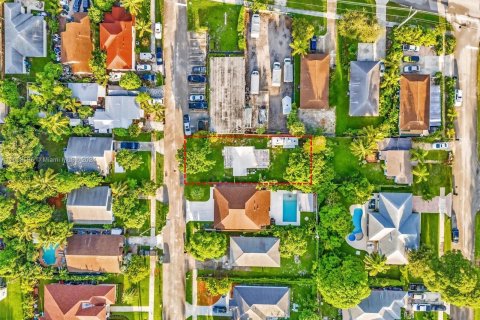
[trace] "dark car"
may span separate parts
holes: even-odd
[[[156,61],[157,65],[162,65],[163,63],[163,54],[162,49],[161,47],[157,47],[156,50]]]
[[[155,82],[156,80],[156,75],[154,74],[143,74],[142,76],[141,74],[141,79],[145,81]]]
[[[418,61],[420,60],[419,56],[404,56],[403,58],[403,62],[412,63],[420,62]]]
[[[120,148],[123,149],[128,149],[135,150],[139,149],[140,145],[138,142],[121,142],[120,144]]]
[[[310,51],[316,51],[317,49],[317,37],[314,35],[310,40]]]
[[[207,82],[207,78],[205,76],[201,75],[190,75],[188,76],[188,80],[189,82],[198,83],[203,83]]]
[[[446,310],[446,306],[444,305],[431,305],[431,311],[444,311]]]
[[[74,1],[73,10],[75,12],[80,12],[80,5],[81,7],[82,0],[76,0]]]
[[[224,306],[213,306],[212,312],[213,311],[215,313],[225,313],[227,312],[227,308]]]
[[[206,66],[193,66],[192,69],[192,73],[195,74],[206,74],[207,69]]]
[[[207,109],[208,107],[208,106],[207,102],[203,101],[199,101],[201,102],[189,102],[189,108],[192,109]]]

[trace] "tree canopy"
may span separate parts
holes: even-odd
[[[18,90],[17,84],[11,80],[2,80],[4,81],[0,81],[0,101],[6,104],[7,106],[12,107],[18,107],[20,103],[20,96]]]
[[[196,260],[203,261],[211,259],[217,259],[225,255],[227,250],[227,237],[224,233],[216,232],[210,232],[201,230],[203,231],[198,231],[189,236],[186,243],[185,248],[189,254],[191,254]]]
[[[143,165],[143,159],[140,153],[124,149],[121,149],[116,155],[116,160],[121,167],[128,171],[131,170],[135,170],[139,168],[139,167]]]
[[[364,42],[371,43],[375,42],[378,38],[381,32],[381,30],[375,15],[370,14],[366,12],[356,11],[347,11],[338,22],[338,31],[341,36],[360,42]]]
[[[303,256],[307,252],[308,246],[308,239],[311,235],[306,227],[293,226],[289,226],[285,227],[277,227],[273,232],[274,236],[279,238],[281,243],[280,248],[280,253],[281,257],[286,258],[290,258],[296,255]]]
[[[127,72],[120,78],[119,85],[123,88],[127,90],[133,90],[137,89],[142,85],[141,81],[139,77],[136,73],[129,71],[131,72]]]
[[[351,216],[347,209],[340,204],[325,205],[320,209],[319,216],[319,223],[320,225],[318,229],[321,245],[323,245],[326,250],[331,250],[340,247],[344,241],[345,237],[351,232],[353,228]]]
[[[146,261],[145,257],[140,256],[136,255],[133,255],[127,265],[127,267],[125,271],[125,274],[132,283],[138,283],[149,276],[149,267]]]

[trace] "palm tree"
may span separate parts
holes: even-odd
[[[136,30],[139,34],[139,38],[141,38],[143,37],[145,33],[151,33],[152,31],[151,27],[151,23],[150,21],[138,19],[136,22],[135,27]]]
[[[290,46],[292,50],[292,54],[293,56],[298,55],[304,56],[308,53],[309,45],[308,41],[303,41],[300,39],[295,39],[290,45]]]
[[[375,276],[381,273],[388,271],[389,267],[386,263],[386,259],[387,260],[385,256],[376,252],[374,252],[370,254],[365,256],[364,259],[365,268],[369,273],[370,276]]]
[[[46,131],[50,136],[50,138],[60,137],[69,133],[69,128],[70,120],[66,117],[62,115],[59,111],[58,113],[39,119],[39,123],[42,129]]]
[[[429,172],[428,173],[428,169],[425,165],[421,164],[423,165],[418,165],[412,170],[412,174],[416,177],[417,183],[420,183],[428,180]]]
[[[421,164],[423,164],[428,154],[428,151],[420,148],[416,148],[416,149],[411,150],[411,154],[412,160],[416,161]]]
[[[127,194],[129,190],[129,187],[126,181],[116,181],[111,184],[112,194],[115,196],[119,196],[119,197]]]
[[[365,127],[360,130],[360,134],[361,136],[365,136],[370,145],[371,144],[372,144],[372,148],[377,148],[376,143],[377,145],[377,142],[385,138],[385,133],[378,129],[379,128],[375,128],[372,126],[368,126],[366,127]]]
[[[78,112],[78,110],[81,106],[81,103],[75,98],[66,98],[62,103],[62,104],[65,109],[74,113]]]
[[[51,196],[55,196],[57,192],[56,189],[57,181],[56,181],[58,174],[54,172],[54,170],[50,168],[46,170],[41,169],[34,174],[32,178],[32,186],[38,196],[39,199],[43,199]],[[35,195],[31,194],[30,193],[29,197],[35,198]]]
[[[143,1],[144,0],[121,0],[121,3],[123,7],[129,11],[132,15],[136,16],[139,12],[142,7]]]
[[[146,113],[150,113],[148,112],[151,111],[152,107],[151,101],[151,97],[148,93],[144,92],[141,92],[136,96],[135,100]]]
[[[154,111],[151,113],[155,120],[159,122],[163,122],[165,119],[165,106],[159,103],[154,103],[153,106]]]
[[[371,155],[371,145],[369,145],[365,138],[357,138],[352,143],[351,142],[350,149],[353,155],[359,159],[359,161],[363,161],[370,153]]]
[[[50,222],[45,226],[39,234],[39,241],[42,247],[46,247],[54,245],[61,245],[65,243],[67,238],[72,235],[72,230],[73,224],[65,222]]]

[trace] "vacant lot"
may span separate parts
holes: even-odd
[[[421,235],[420,244],[427,246],[433,250],[437,255],[439,248],[439,214],[433,213],[421,213]]]

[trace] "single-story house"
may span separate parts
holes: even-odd
[[[74,190],[68,194],[66,208],[69,222],[77,224],[111,224],[113,220],[112,205],[112,193],[110,187],[106,186],[98,186],[100,187],[88,188],[84,187],[79,189]]]
[[[105,109],[96,109],[94,115],[89,118],[89,122],[97,132],[104,133],[110,133],[115,128],[128,128],[134,120],[138,120],[144,117],[144,110],[140,108],[134,97],[136,96],[105,96]]]
[[[4,11],[3,15],[4,25],[4,66],[5,74],[23,74],[27,73],[26,62],[26,58],[31,57],[47,57],[47,38],[46,23],[43,16],[26,13],[21,4],[17,2],[4,3]]]
[[[103,22],[100,25],[100,48],[106,51],[107,55],[106,65],[108,70],[132,70],[135,66],[135,28],[135,17],[128,13],[125,8],[113,6],[111,13],[105,13]]]
[[[385,175],[390,178],[394,179],[395,183],[400,184],[404,184],[411,185],[413,182],[412,166],[411,161],[410,150],[386,150],[379,152],[379,159],[385,161]]]
[[[368,241],[372,241],[377,242],[377,246],[379,253],[385,255],[387,264],[403,265],[408,263],[407,252],[410,249],[418,249],[420,237],[420,217],[418,213],[413,212],[412,205],[413,195],[409,193],[379,193],[378,198],[378,208],[374,211],[369,211],[368,216]]]
[[[67,238],[67,245],[65,251],[66,264],[69,272],[78,273],[120,273],[123,259],[123,251],[125,239],[123,235],[94,235],[90,234],[82,235],[77,234]]]
[[[430,75],[411,74],[413,75],[402,75],[400,79],[400,106],[399,125],[400,135],[428,135],[430,126],[429,118],[430,116]]]
[[[342,310],[342,318],[345,320],[389,320],[400,319],[402,318],[401,309],[404,308],[408,294],[404,291],[384,290],[372,290],[370,296],[363,300],[356,306],[352,308]]]
[[[234,267],[280,267],[280,253],[279,249],[280,245],[280,239],[272,237],[232,237],[230,239],[230,265]]]
[[[91,36],[90,20],[87,13],[76,13],[73,15],[74,21],[66,24],[66,30],[61,33],[61,63],[70,65],[73,74],[80,75],[88,75],[92,73],[89,65],[89,61],[92,56],[93,46]]]
[[[248,319],[257,320],[262,320],[282,318],[290,318],[290,288],[286,287],[264,286],[258,286],[238,285],[234,287],[232,300],[230,303],[233,319],[238,320]]]
[[[256,149],[252,146],[245,146],[235,147],[227,146],[223,148],[224,164],[224,168],[233,168],[233,176],[248,176],[248,169],[265,169],[269,167],[270,163],[270,154],[268,149]]]
[[[350,96],[349,115],[352,116],[379,116],[379,103],[380,81],[380,62],[376,61],[351,61],[350,66],[349,98]]]
[[[309,54],[301,58],[301,67],[300,73],[301,77],[300,82],[300,109],[327,109],[329,106],[329,85],[330,63],[330,56],[327,54]]]
[[[110,166],[113,161],[113,139],[108,137],[71,137],[68,142],[66,150],[64,154],[68,169],[71,172],[88,172],[95,171],[105,176],[108,175]]]
[[[44,315],[42,319],[48,320],[75,319],[105,320],[109,317],[110,309],[110,305],[116,304],[116,285],[111,284],[91,285],[68,285],[55,283],[44,285]]]
[[[241,186],[237,185],[220,185],[215,187],[213,191],[214,205],[214,228],[222,230],[259,230],[270,224],[270,218],[269,214],[270,206],[270,191],[264,190],[256,190],[255,186],[245,185]]]
[[[99,103],[99,99],[106,97],[106,88],[96,83],[68,83],[67,86],[72,92],[72,96],[78,100],[82,105],[91,106],[97,106]]]

